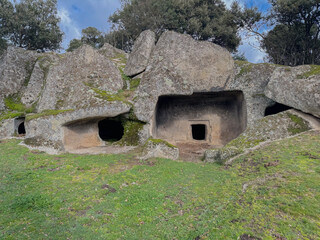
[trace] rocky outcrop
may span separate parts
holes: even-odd
[[[55,62],[59,61],[60,58],[59,58],[58,54],[43,54],[42,56],[38,57],[38,58],[34,66],[28,82],[26,86],[22,89],[20,93],[21,97],[21,103],[25,105],[28,109],[32,107],[32,105],[36,104],[42,94],[42,92],[45,87],[47,75],[51,65]]]
[[[140,158],[140,159],[145,160],[151,158],[166,158],[176,160],[180,159],[179,158],[179,149],[176,147],[170,144],[165,141],[158,139],[149,139],[144,146],[144,149]]]
[[[40,55],[36,52],[32,51],[27,51],[23,49],[14,47],[8,47],[7,51],[2,55],[0,57],[0,110],[4,110],[5,108],[4,102],[4,98],[14,94],[16,94],[20,91],[22,87],[27,85],[34,67],[35,63]]]
[[[122,50],[118,49],[107,43],[105,43],[102,48],[99,49],[98,52],[106,57],[110,59],[116,59],[120,57],[128,58],[128,54]]]
[[[275,102],[265,96],[264,91],[273,73],[277,66],[272,64],[253,64],[248,62],[240,61],[236,61],[235,68],[235,78],[229,81],[225,89],[228,90],[241,90],[244,94],[246,104],[247,114],[247,119],[248,125],[254,124],[258,120],[264,117],[266,108]]]
[[[275,70],[265,91],[265,95],[269,98],[275,101],[313,115],[319,117],[320,117],[320,66],[300,66],[292,68],[288,67],[279,67]]]
[[[261,119],[257,121],[246,129],[240,136],[229,143],[223,148],[219,149],[207,150],[205,154],[205,161],[210,162],[216,162],[223,163],[232,157],[233,157],[245,152],[247,149],[251,149],[260,144],[267,141],[272,141],[284,138],[295,135],[299,133],[307,131],[312,129],[309,119],[303,118],[305,117],[295,110],[288,110],[288,111],[266,117]]]
[[[234,62],[229,52],[221,47],[217,45],[207,42],[195,41],[191,36],[168,31],[161,36],[154,49],[150,58],[148,66],[142,78],[140,86],[136,95],[135,112],[138,118],[142,121],[149,122],[152,117],[158,97],[162,95],[168,95],[172,94],[181,95],[190,95],[194,92],[205,92],[216,91],[225,87],[228,81],[233,78],[234,70]]]
[[[126,65],[124,72],[127,76],[134,76],[139,74],[143,72],[146,68],[152,51],[155,46],[156,37],[155,33],[149,30],[145,30],[147,31],[142,32],[135,42],[134,45],[132,52],[131,52]]]
[[[81,120],[96,119],[100,120],[107,117],[114,117],[119,115],[130,111],[130,106],[126,104],[119,102],[112,102],[108,103],[105,103],[103,107],[95,107],[84,109],[80,109],[72,111],[58,112],[48,112],[48,114],[31,114],[27,117],[26,122],[26,126],[27,132],[26,137],[30,145],[43,145],[47,147],[50,147],[61,150],[64,150],[63,140],[64,138],[64,130],[65,126],[71,123],[76,122]]]
[[[75,109],[86,108],[94,106],[100,106],[104,104],[103,95],[116,93],[123,88],[123,80],[120,72],[115,64],[108,58],[101,54],[90,46],[85,45],[73,52],[63,55],[57,62],[53,62],[48,71],[45,86],[37,108],[39,112],[48,109]]]
[[[155,138],[162,138],[179,146],[179,140],[196,145],[203,142],[207,146],[218,147],[230,142],[222,149],[213,149],[206,152],[206,160],[222,162],[264,142],[290,136],[302,131],[310,130],[310,123],[293,110],[264,118],[266,109],[277,102],[320,117],[320,87],[319,82],[320,68],[316,66],[307,66],[291,68],[268,64],[255,64],[239,61],[234,62],[228,51],[210,42],[196,41],[190,36],[169,31],[162,35],[155,46],[154,32],[146,31],[138,39],[126,65],[128,57],[126,53],[107,44],[98,50],[86,45],[71,53],[60,54],[54,53],[38,53],[10,47],[0,58],[0,138],[14,136],[17,132],[17,124],[25,120],[26,136],[26,143],[30,145],[43,146],[63,150],[104,146],[108,140],[99,135],[104,126],[100,126],[103,121],[119,121],[120,137],[123,126],[123,137],[116,143],[120,146],[142,146],[144,157],[162,157],[178,159],[180,150],[167,142]],[[134,78],[125,77],[123,70]],[[183,137],[175,138],[183,131]],[[232,117],[225,117],[232,113]]]

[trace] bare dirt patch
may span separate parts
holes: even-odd
[[[187,162],[202,162],[202,159],[206,150],[216,147],[207,143],[203,143],[185,142],[176,142],[175,145],[179,148],[180,154],[180,159]]]

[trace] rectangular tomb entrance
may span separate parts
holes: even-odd
[[[246,129],[246,108],[243,93],[240,91],[225,91],[227,92],[205,93],[198,93],[188,96],[161,96],[158,101],[155,114],[153,128],[153,136],[173,142],[193,142],[206,143],[218,146],[222,146],[240,135]]]

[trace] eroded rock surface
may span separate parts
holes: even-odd
[[[105,101],[102,98],[101,94],[106,93],[114,94],[123,88],[123,80],[120,72],[116,65],[108,58],[101,54],[90,46],[85,45],[71,53],[64,54],[59,61],[53,63],[48,72],[45,88],[39,102],[38,111],[42,111],[48,109],[77,109],[103,105]]]
[[[194,92],[208,92],[223,89],[227,84],[228,80],[233,78],[234,70],[234,62],[229,52],[221,47],[217,45],[207,42],[194,40],[191,36],[168,31],[161,36],[153,51],[147,68],[144,74],[138,91],[135,105],[137,118],[148,123],[152,117],[157,100],[159,96],[172,94],[181,95],[190,95]]]
[[[295,110],[287,110],[289,111],[282,112],[278,114],[269,116],[261,119],[250,126],[240,136],[229,143],[223,148],[219,149],[215,149],[206,151],[205,156],[205,161],[210,162],[217,162],[224,163],[228,159],[242,153],[246,150],[254,147],[264,142],[268,141],[272,141],[284,138],[295,135],[299,133],[307,131],[312,128],[311,124],[305,119]]]
[[[27,85],[35,63],[40,54],[34,51],[27,51],[21,48],[12,47],[8,47],[7,51],[2,55],[0,57],[0,110],[4,110],[5,107],[3,99],[8,96],[18,93],[24,85]]]
[[[286,67],[279,67],[275,70],[265,91],[266,96],[271,99],[275,101],[313,115],[319,117],[320,117],[320,77],[319,73],[313,75],[313,71],[317,70],[318,66],[301,66],[292,68]]]
[[[273,72],[276,68],[276,65],[270,64],[253,64],[248,62],[236,61],[235,68],[235,78],[228,82],[225,90],[241,90],[244,94],[246,104],[247,116],[248,125],[254,124],[254,122],[264,117],[266,108],[275,102],[265,96],[264,91],[270,79]]]
[[[142,32],[135,42],[134,45],[133,49],[129,56],[124,72],[127,76],[134,76],[139,74],[143,72],[146,68],[152,51],[155,46],[156,37],[155,33],[149,30],[145,30],[147,31]]]

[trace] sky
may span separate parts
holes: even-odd
[[[90,26],[98,29],[103,32],[108,32],[111,26],[108,22],[108,17],[118,9],[120,8],[120,0],[58,0],[58,14],[61,19],[60,26],[63,32],[65,33],[62,46],[65,50],[68,46],[70,40],[81,37],[81,30]],[[249,61],[254,63],[263,62],[263,58],[265,57],[265,53],[258,49],[259,44],[257,39],[252,37],[250,38],[243,38],[242,43],[239,47],[239,52],[244,54]],[[239,1],[244,5],[249,6],[257,6],[262,11],[266,11],[269,6],[267,0],[243,0]],[[230,6],[232,0],[224,0],[227,6]],[[242,31],[241,36],[245,35]]]

